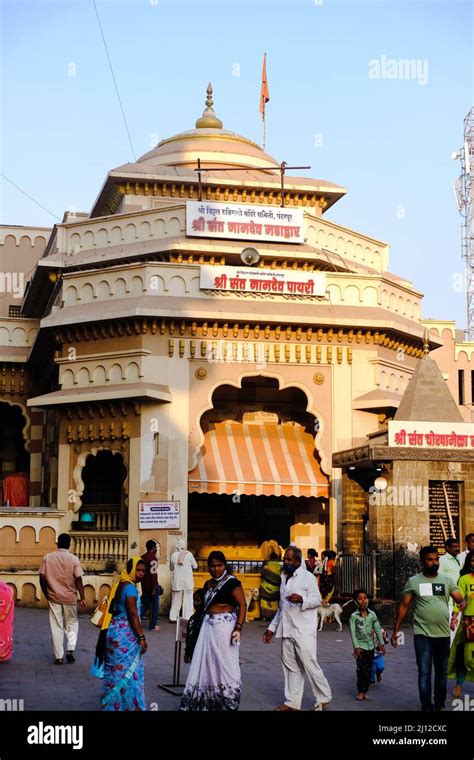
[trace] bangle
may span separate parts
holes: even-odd
[[[145,640],[146,638],[144,634],[142,634],[142,635],[138,637],[138,641]]]
[[[236,623],[234,627],[234,630],[240,630],[238,631],[242,630],[242,624],[240,623]]]

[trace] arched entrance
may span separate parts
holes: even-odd
[[[0,503],[5,505],[8,501],[10,506],[29,506],[29,489],[30,455],[25,448],[24,431],[27,425],[27,421],[20,407],[4,402],[0,402],[0,482],[2,486],[0,490]]]
[[[258,546],[271,538],[284,546],[297,537],[301,548],[326,548],[329,542],[328,477],[321,471],[319,456],[314,446],[314,438],[318,429],[318,419],[307,411],[308,400],[303,391],[295,387],[280,389],[276,378],[253,376],[242,379],[241,387],[222,385],[215,390],[212,398],[213,408],[204,413],[200,422],[205,439],[196,464],[189,474],[189,497],[188,504],[189,544],[203,557],[209,546],[222,546],[232,558],[255,559],[259,557]]]
[[[127,528],[127,519],[125,505],[125,494],[123,485],[127,475],[127,470],[121,453],[103,449],[88,455],[81,475],[84,486],[81,508],[79,512],[79,521],[85,513],[93,514],[95,519],[95,528],[101,530],[122,530]]]

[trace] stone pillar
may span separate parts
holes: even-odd
[[[133,556],[139,553],[140,545],[139,517],[138,504],[140,500],[140,475],[141,443],[140,438],[134,437],[130,439],[129,457],[128,490],[128,535],[129,557]]]
[[[32,407],[30,416],[31,420],[31,426],[29,450],[30,454],[30,506],[35,507],[40,506],[43,481],[43,462],[44,440],[44,411]]]
[[[364,489],[354,478],[350,477],[347,470],[344,470],[342,474],[342,549],[344,554],[358,554],[363,553],[364,545],[364,537],[363,532],[364,524],[363,515],[367,510],[366,499],[367,497]]]
[[[66,511],[66,515],[64,519],[64,523],[61,527],[61,531],[67,532],[70,528],[72,521],[77,519],[75,510],[78,509],[75,492],[75,484],[71,469],[72,450],[71,445],[66,443],[60,443],[58,455],[58,482],[57,487],[58,491],[57,502],[57,509]],[[62,425],[66,424],[63,421]]]

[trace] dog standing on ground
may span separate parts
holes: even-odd
[[[319,627],[317,627],[317,630],[322,630],[324,622],[330,619],[334,619],[338,624],[338,631],[342,631],[342,623],[340,617],[342,613],[344,607],[351,603],[353,600],[351,599],[344,604],[342,606],[336,603],[329,604],[328,606],[321,606],[317,608]]]
[[[245,599],[247,608],[247,613],[249,609],[252,601],[258,601],[260,597],[260,592],[258,587],[251,590],[244,590]],[[246,617],[246,622],[249,622],[248,617]]]

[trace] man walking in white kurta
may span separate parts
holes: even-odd
[[[286,551],[284,556],[279,608],[269,627],[263,637],[265,643],[270,643],[274,635],[278,638],[282,638],[282,662],[285,680],[285,703],[275,710],[280,711],[300,710],[304,689],[304,674],[308,677],[315,699],[314,710],[321,710],[332,698],[331,690],[327,680],[317,661],[317,609],[321,604],[321,598],[315,577],[302,566],[302,553],[297,547],[290,546]]]
[[[179,539],[177,545],[176,551],[172,553],[170,560],[170,568],[172,572],[172,603],[169,616],[170,622],[176,622],[177,618],[180,614],[181,607],[183,607],[182,614],[183,618],[189,619],[193,612],[193,593],[194,585],[193,570],[197,569],[197,563],[193,555],[185,547],[186,545],[184,539]]]

